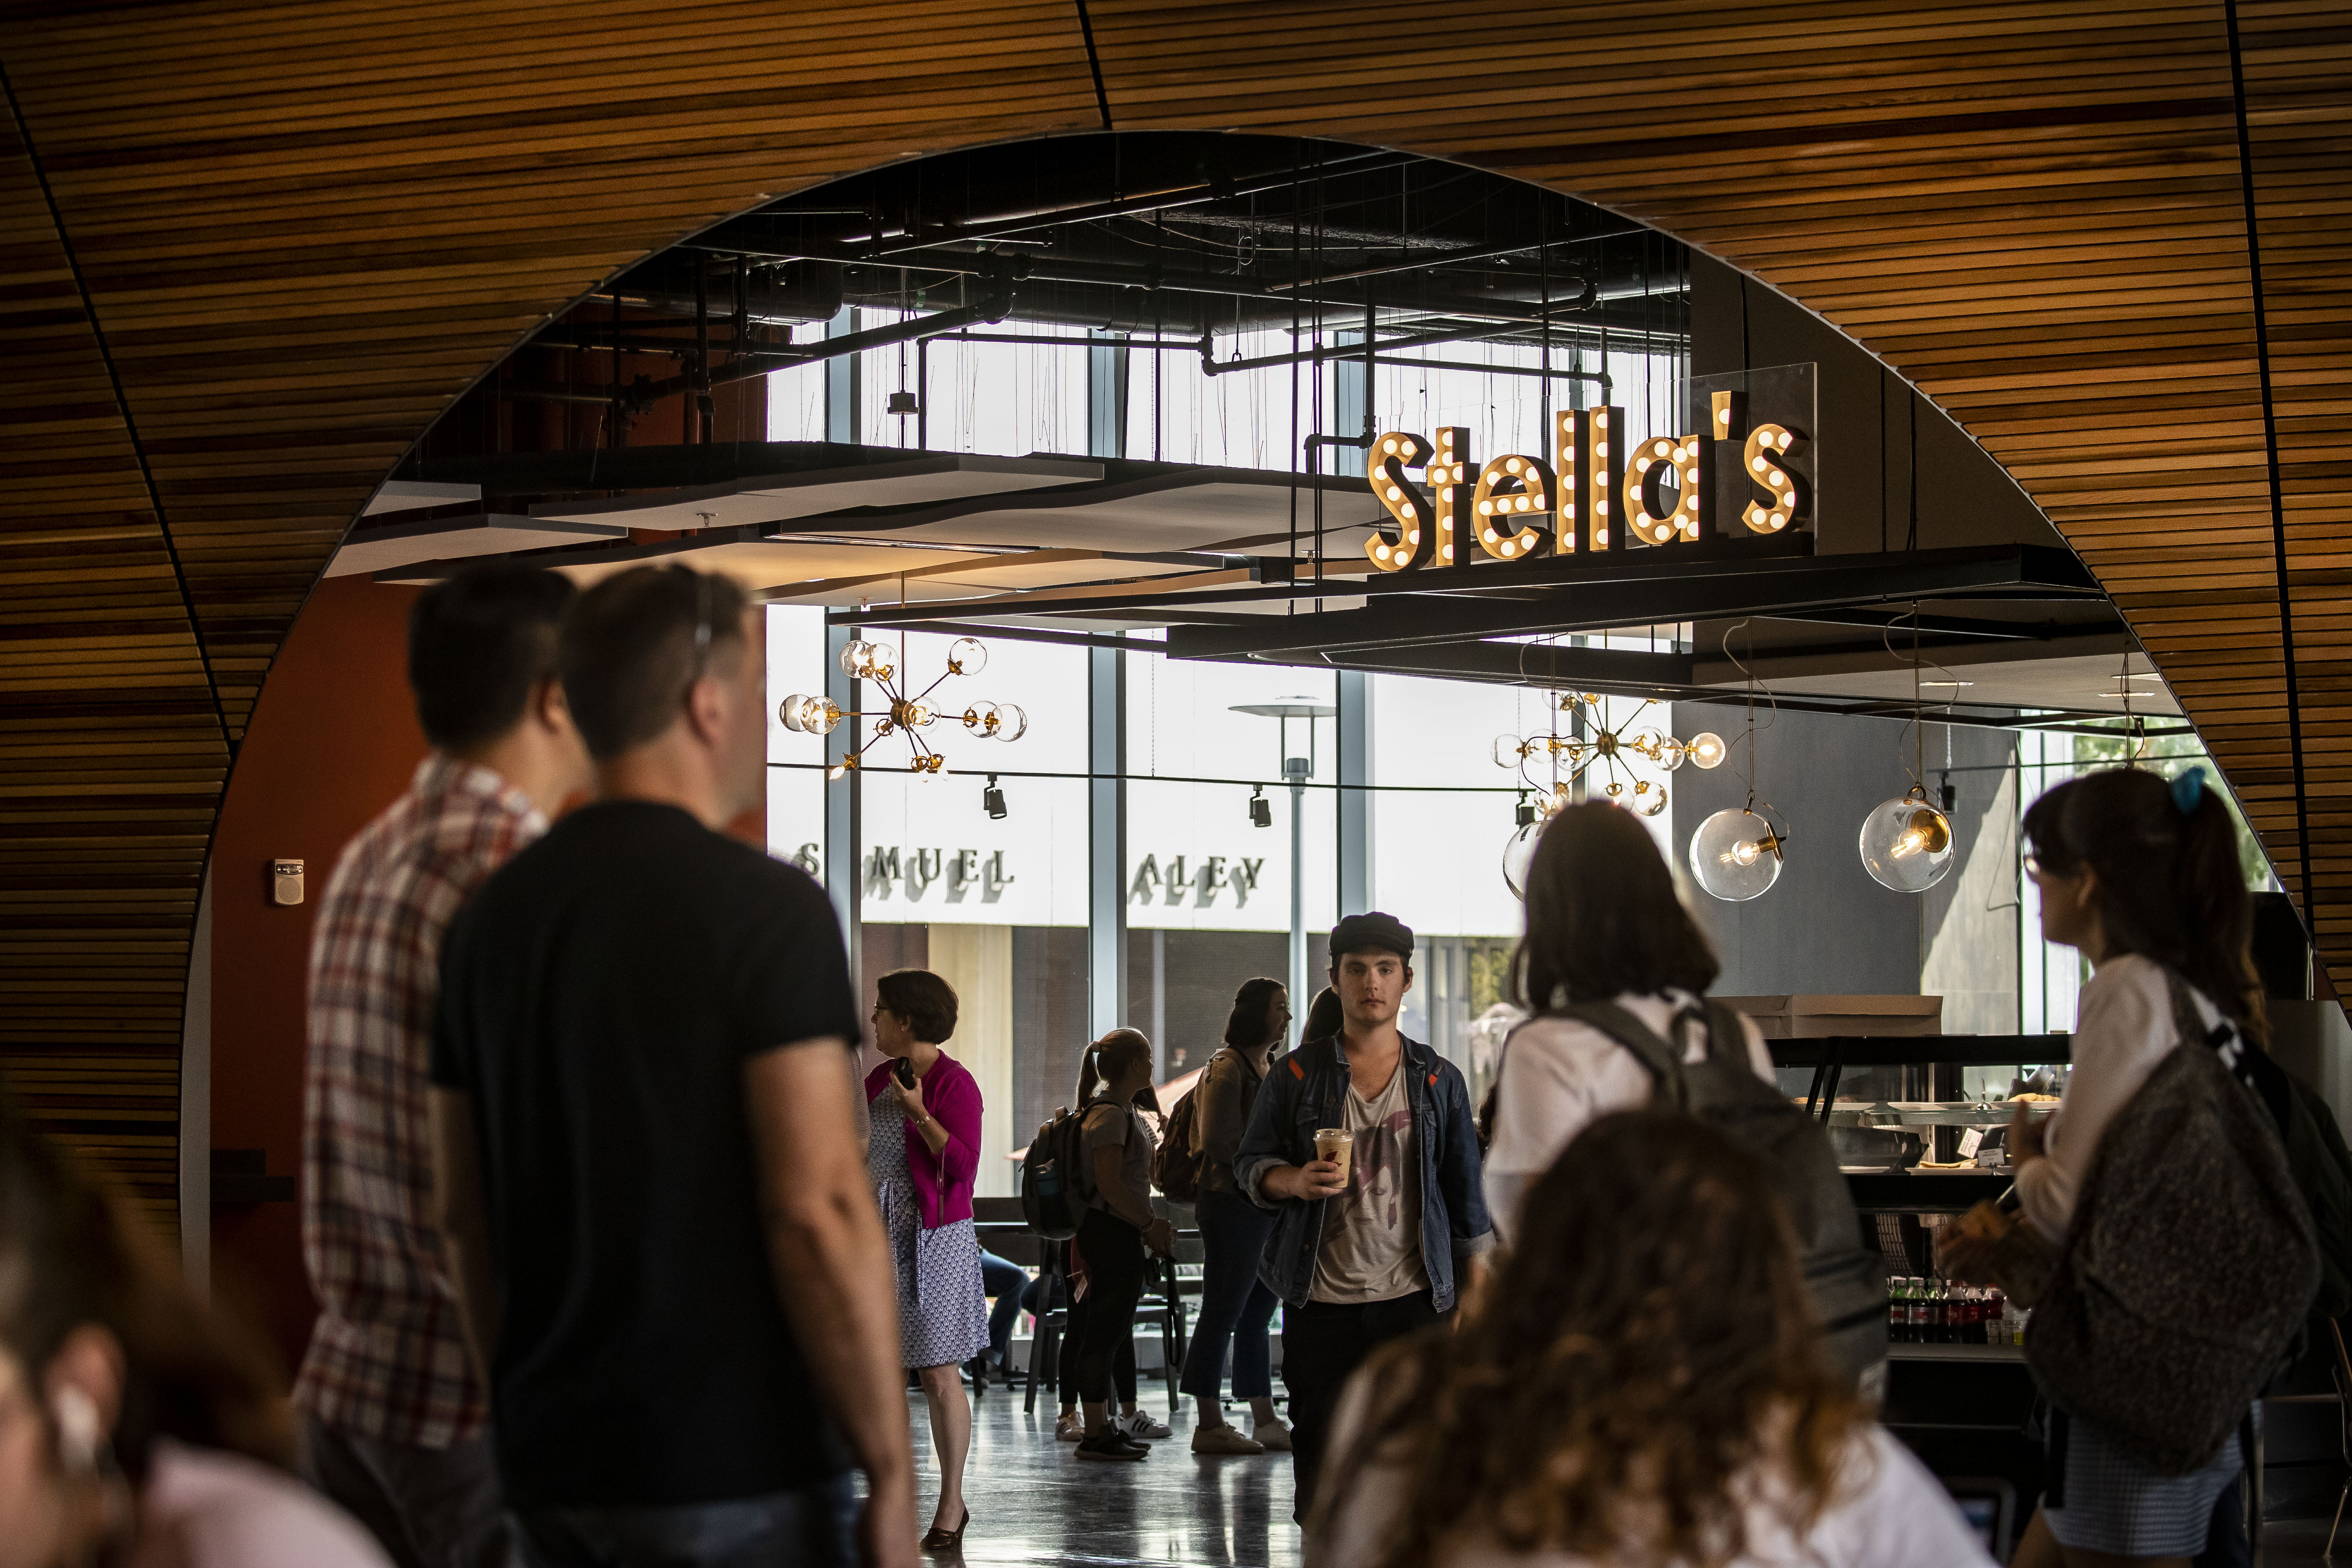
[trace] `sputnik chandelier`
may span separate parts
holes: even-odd
[[[795,694],[780,703],[779,717],[788,730],[819,735],[829,734],[844,719],[874,720],[873,733],[828,769],[828,778],[838,778],[865,764],[863,758],[875,743],[894,733],[904,734],[911,752],[909,773],[934,775],[945,772],[945,758],[921,734],[944,716],[958,720],[968,733],[980,740],[1017,741],[1026,732],[1026,711],[1013,703],[973,702],[958,716],[933,700],[939,687],[951,677],[978,675],[987,663],[986,648],[979,641],[965,637],[950,645],[944,672],[928,687],[912,695],[901,682],[899,665],[904,660],[886,645],[857,639],[845,644],[839,656],[840,668],[854,679],[875,682],[887,700],[887,707],[870,710],[845,710],[826,698]]]
[[[1630,762],[1637,757],[1657,770],[1672,773],[1685,763],[1710,770],[1725,760],[1726,743],[1713,732],[1700,732],[1685,742],[1654,727],[1629,729],[1653,703],[1645,700],[1625,721],[1612,728],[1606,721],[1602,698],[1591,692],[1561,694],[1554,710],[1570,717],[1570,731],[1498,736],[1494,743],[1494,759],[1498,766],[1514,769],[1540,799],[1521,801],[1517,832],[1504,851],[1504,878],[1515,894],[1524,898],[1525,874],[1543,826],[1574,798],[1576,784],[1585,782],[1589,795],[1596,765],[1607,777],[1600,793],[1607,799],[1643,816],[1655,816],[1666,807],[1669,795],[1663,783],[1635,774]]]
[[[1496,765],[1516,769],[1530,787],[1548,795],[1547,814],[1555,813],[1571,798],[1571,786],[1599,763],[1609,778],[1602,794],[1643,816],[1656,816],[1668,803],[1664,785],[1633,774],[1629,759],[1638,756],[1658,770],[1671,773],[1687,763],[1705,770],[1719,765],[1727,751],[1719,736],[1705,731],[1685,742],[1650,726],[1628,733],[1626,728],[1653,704],[1646,700],[1625,722],[1613,729],[1605,723],[1602,698],[1592,693],[1567,693],[1559,698],[1558,710],[1571,717],[1571,732],[1497,736],[1493,748]],[[1538,778],[1532,770],[1539,763],[1547,764],[1548,778]]]

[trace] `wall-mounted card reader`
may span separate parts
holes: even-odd
[[[277,858],[271,862],[271,876],[272,903],[280,906],[295,906],[302,903],[304,895],[304,861],[298,858]]]

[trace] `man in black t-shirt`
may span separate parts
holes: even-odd
[[[566,698],[598,771],[598,794],[494,874],[449,926],[432,1068],[436,1202],[469,1338],[489,1373],[499,1468],[526,1558],[536,1566],[636,1563],[916,1563],[912,1468],[890,1261],[851,1117],[856,1007],[832,908],[812,879],[722,831],[764,796],[765,685],[757,615],[731,582],[675,567],[627,571],[583,594],[565,622],[560,660]],[[862,1520],[847,1472],[854,1464],[870,1478]]]

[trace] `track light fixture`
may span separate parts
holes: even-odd
[[[1255,826],[1262,828],[1270,827],[1272,824],[1271,802],[1263,797],[1264,785],[1254,786],[1254,794],[1248,804],[1249,818]]]
[[[1008,811],[1003,792],[998,785],[998,775],[990,773],[982,795],[983,806],[989,818],[992,820],[1002,820],[1007,816]]]

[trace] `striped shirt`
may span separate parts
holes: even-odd
[[[489,769],[436,754],[419,764],[409,790],[346,847],[318,909],[310,950],[301,1225],[304,1257],[320,1310],[295,1389],[297,1405],[332,1428],[377,1440],[437,1450],[473,1436],[486,1421],[485,1390],[469,1359],[430,1215],[431,1148],[425,1105],[442,938],[458,906],[514,853],[546,831],[547,822],[528,797]]]

